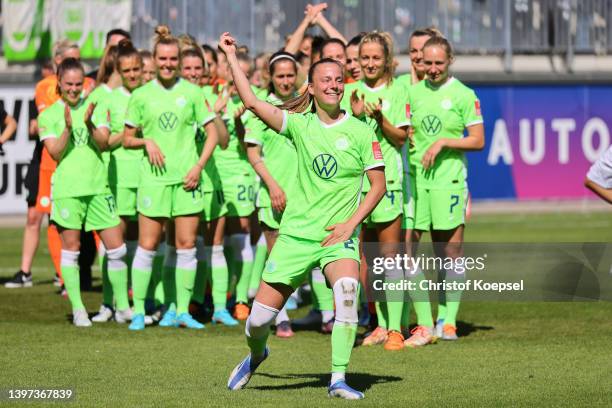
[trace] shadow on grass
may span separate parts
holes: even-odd
[[[306,380],[295,384],[285,384],[248,387],[260,390],[282,390],[327,387],[330,379],[330,373],[318,373],[306,374],[308,373],[278,375],[265,373],[257,373],[256,375],[272,379],[301,380]],[[395,376],[383,376],[364,373],[349,373],[347,375],[350,386],[362,392],[368,390],[374,385],[402,381],[403,378]]]

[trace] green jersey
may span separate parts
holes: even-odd
[[[351,113],[350,98],[352,93],[356,88],[358,96],[365,95],[365,102],[378,103],[380,98],[382,101],[382,113],[393,126],[400,127],[408,126],[409,119],[406,115],[407,96],[404,87],[394,83],[382,85],[376,88],[369,88],[362,79],[360,81],[346,85],[344,89],[344,96],[341,104],[344,110]],[[385,174],[388,191],[394,191],[401,190],[403,173],[400,149],[395,146],[384,136],[382,131],[375,119],[367,116],[362,119],[376,132],[377,138],[380,144],[385,162]],[[369,183],[364,184],[364,191],[369,190]]]
[[[217,167],[216,161],[214,155],[211,155],[201,174],[201,184],[202,192],[210,192],[221,189],[221,182]],[[203,149],[206,137],[206,133],[200,126],[196,130],[196,142],[198,154],[200,155]],[[210,86],[206,86],[202,88],[205,100],[212,109],[216,99],[216,95],[214,95]]]
[[[409,109],[411,114],[411,124],[414,128],[415,153],[413,162],[416,172],[416,180],[418,188],[433,189],[451,189],[464,187],[467,177],[466,161],[463,152],[452,149],[443,149],[436,158],[433,167],[425,171],[421,163],[422,158],[430,146],[440,138],[462,138],[466,127],[477,124],[483,123],[480,107],[480,103],[473,91],[455,78],[449,78],[447,82],[440,87],[434,88],[425,80],[418,83],[411,88]]]
[[[288,138],[283,137],[267,126],[263,121],[255,117],[250,122],[249,129],[244,142],[262,146],[263,159],[268,170],[271,175],[285,192],[288,202],[291,198],[290,191],[295,183],[297,172],[297,154],[294,143]],[[264,182],[263,188],[259,190],[257,201],[257,206],[263,208],[271,206],[271,201],[268,189]],[[266,99],[269,103],[280,106],[281,102],[274,94],[270,94]]]
[[[165,166],[161,169],[149,164],[146,158],[142,161],[140,185],[169,185],[182,183],[185,176],[198,160],[194,124],[199,127],[214,119],[214,115],[205,108],[203,91],[198,86],[194,85],[183,79],[179,79],[172,87],[166,90],[157,80],[153,80],[134,91],[129,101],[125,122],[128,126],[141,128],[144,139],[153,139],[164,155]]]
[[[68,143],[53,175],[52,184],[52,198],[56,199],[94,195],[106,192],[108,188],[107,169],[103,161],[101,153],[86,126],[84,122],[85,113],[90,103],[89,99],[82,99],[76,106],[70,108],[72,121],[72,131]],[[65,128],[65,121],[64,117],[65,103],[60,99],[42,112],[38,118],[39,126],[39,136],[41,141],[50,138],[60,138]],[[95,108],[92,119],[96,128],[109,127],[107,112],[103,109]]]
[[[292,192],[292,199],[288,201],[280,226],[280,233],[311,240],[322,240],[330,233],[324,229],[332,225],[345,222],[355,213],[360,201],[365,170],[385,165],[378,140],[372,128],[347,113],[336,123],[328,125],[321,122],[316,113],[292,114],[284,111],[283,127],[279,133],[290,138],[296,147],[297,155],[297,177],[294,182],[295,186]]]
[[[99,109],[104,109],[108,110],[109,106],[108,101],[113,91],[107,84],[101,84],[92,91],[87,98],[88,103],[94,103],[102,108]],[[102,156],[104,161],[108,168],[110,160],[110,151],[103,151]]]
[[[140,168],[143,158],[143,150],[139,149],[126,149],[120,144],[111,150],[111,159],[109,167],[109,184],[121,187],[132,188],[138,187],[140,179]],[[125,127],[125,119],[131,94],[125,87],[119,87],[113,91],[106,101],[110,115],[111,135],[123,132]]]

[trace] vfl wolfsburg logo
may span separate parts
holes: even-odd
[[[165,112],[160,115],[158,122],[160,129],[167,132],[172,131],[175,129],[178,123],[178,117],[172,112]]]
[[[433,115],[428,115],[422,120],[421,125],[422,128],[428,136],[434,136],[438,134],[441,130],[442,124],[440,120],[437,116]]]
[[[88,140],[88,134],[85,128],[76,128],[74,130],[73,128],[74,143],[77,147],[86,145]]]
[[[330,179],[336,174],[338,166],[335,158],[329,154],[323,153],[315,157],[313,161],[313,169],[318,176],[323,179]]]

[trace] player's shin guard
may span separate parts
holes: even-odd
[[[375,304],[376,314],[377,316],[378,326],[384,328],[384,329],[388,329],[388,313],[387,304],[386,302],[382,302],[376,301]]]
[[[444,325],[448,324],[456,327],[456,318],[458,313],[462,291],[460,290],[454,290],[452,291],[446,291],[445,295],[446,297],[446,315],[444,318]],[[457,268],[456,265],[454,269],[447,269],[446,274],[446,278],[447,282],[465,282],[465,270],[461,267]]]
[[[136,251],[132,265],[132,283],[133,295],[134,313],[145,315],[145,300],[152,272],[153,260],[155,255],[155,251],[147,250],[139,246]]]
[[[127,246],[124,244],[119,247],[111,250],[106,250],[108,275],[112,290],[116,299],[116,309],[121,311],[129,309],[128,288],[128,269],[124,259],[127,253]]]
[[[196,275],[197,264],[196,253],[196,247],[188,249],[177,249],[176,252],[177,259],[176,266],[176,312],[178,316],[189,311],[189,304],[193,293],[194,283]]]
[[[197,264],[195,280],[194,282],[192,300],[195,302],[200,304],[204,303],[204,294],[207,280],[207,272],[209,269],[207,266],[207,262],[209,262],[209,258],[207,261],[204,245],[204,241],[202,237],[198,236],[196,240],[196,256]]]
[[[252,307],[251,312],[247,320],[245,330],[248,345],[251,351],[251,359],[256,362],[264,357],[267,339],[269,335],[272,322],[274,322],[279,310],[254,301]]]
[[[224,254],[222,245],[206,246],[205,249],[208,255],[206,255],[211,261],[211,271],[212,293],[212,298],[215,312],[227,309],[226,308],[227,298],[226,299],[229,283],[229,273],[226,259]]]
[[[447,311],[446,299],[446,295],[445,291],[441,290],[438,293],[438,298],[437,321],[445,320]],[[446,270],[440,269],[438,272],[438,282],[443,282],[446,278]]]
[[[349,362],[356,335],[358,318],[358,288],[359,284],[356,279],[348,277],[342,277],[336,281],[333,287],[333,291],[336,307],[336,314],[335,321],[332,333],[332,375],[336,373],[335,380],[340,380],[341,374],[346,372]]]
[[[262,233],[256,246],[253,247],[254,258],[248,291],[248,298],[253,299],[257,292],[267,257],[267,247],[265,239],[264,234]]]
[[[176,306],[176,283],[177,251],[175,247],[167,244],[164,261],[164,265],[162,271],[162,279],[164,298],[164,303],[169,310],[174,310]]]
[[[67,292],[73,311],[86,309],[81,299],[80,288],[80,277],[78,265],[78,259],[80,252],[76,251],[61,250],[61,270],[65,288]]]
[[[98,262],[100,269],[102,277],[102,282],[103,304],[111,308],[113,307],[113,297],[114,299],[113,289],[108,273],[108,265],[107,252],[105,247],[102,241],[98,247]]]
[[[153,260],[152,273],[146,299],[149,300],[154,300],[156,306],[164,304],[165,298],[162,278],[164,259],[167,248],[165,241],[159,244],[154,256]]]

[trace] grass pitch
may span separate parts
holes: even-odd
[[[230,392],[225,389],[228,373],[247,352],[243,334],[244,326],[228,328],[208,324],[203,332],[152,327],[140,333],[130,333],[126,326],[113,323],[97,324],[91,329],[79,329],[71,326],[69,302],[57,295],[51,283],[51,265],[43,240],[34,264],[35,287],[26,289],[0,289],[0,388],[67,387],[76,390],[76,399],[65,406],[145,407],[226,406],[230,407],[343,406],[348,402],[328,400],[326,392],[330,362],[330,338],[313,331],[300,331],[292,340],[270,338],[271,355],[244,391]],[[366,393],[366,400],[356,403],[362,406],[582,406],[612,406],[611,302],[572,303],[482,303],[466,302],[459,313],[459,342],[440,343],[417,350],[386,352],[380,347],[354,349],[347,379],[352,386]],[[475,216],[467,228],[466,241],[544,242],[551,241],[582,242],[612,242],[612,218],[609,213],[594,214],[568,214]],[[0,281],[8,280],[20,265],[21,231],[16,229],[0,229]],[[101,298],[100,292],[85,292],[83,296],[90,313],[98,308]],[[0,401],[0,405],[18,406],[23,403]],[[308,312],[305,306],[291,315],[298,316]],[[28,407],[47,403],[27,403]]]

